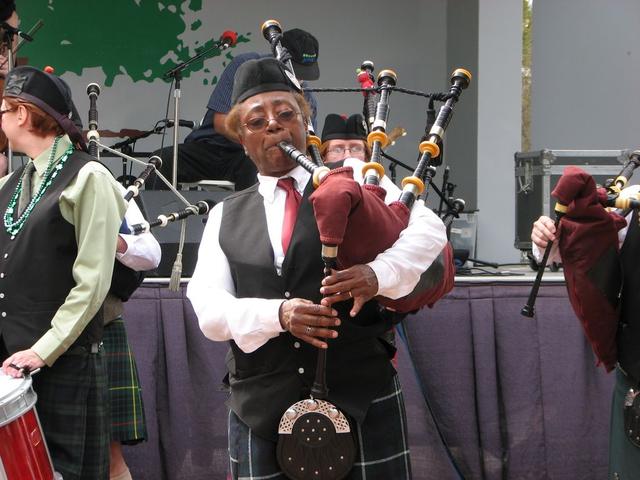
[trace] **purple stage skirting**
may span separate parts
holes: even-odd
[[[459,284],[433,309],[425,309],[407,319],[408,334],[419,376],[428,393],[433,412],[466,479],[563,479],[600,480],[607,477],[608,431],[609,409],[614,378],[595,366],[595,359],[567,300],[564,285],[542,285],[533,320],[519,314],[530,291],[529,284]],[[183,292],[170,292],[165,285],[144,284],[126,305],[125,320],[141,376],[150,441],[124,450],[134,479],[139,480],[198,480],[225,479],[227,469],[226,394],[220,386],[225,370],[226,343],[208,341],[200,332],[195,315]],[[455,478],[425,405],[405,349],[401,346],[398,361],[407,407],[414,480],[446,480]]]

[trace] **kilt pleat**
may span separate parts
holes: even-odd
[[[119,441],[124,444],[134,444],[147,440],[147,434],[141,388],[136,363],[129,345],[124,321],[121,316],[105,325],[103,341],[107,365],[111,423],[111,437],[113,441]]]

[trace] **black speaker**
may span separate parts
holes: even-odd
[[[162,253],[162,257],[158,268],[147,273],[147,277],[170,277],[172,268],[177,254],[180,239],[181,225],[182,221],[171,222],[165,227],[156,227],[151,231],[160,244]],[[204,215],[197,216],[193,215],[185,219],[186,225],[186,234],[182,254],[182,277],[191,277],[193,273],[197,259],[198,250],[202,235],[208,216]],[[167,215],[184,209],[185,205],[172,191],[151,190],[140,192],[150,222],[157,219],[158,215]],[[200,200],[209,200],[216,204],[233,192],[229,191],[179,191],[191,205]]]

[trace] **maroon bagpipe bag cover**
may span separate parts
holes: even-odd
[[[312,204],[321,242],[327,245],[338,245],[338,267],[342,269],[372,261],[377,255],[393,245],[404,228],[408,225],[410,212],[406,205],[399,202],[393,202],[388,206],[384,201],[387,192],[381,187],[376,185],[360,185],[353,180],[353,171],[351,167],[340,167],[330,171],[309,199]],[[383,297],[376,298],[385,307],[401,312],[409,312],[434,303],[452,289],[455,272],[452,247],[448,244],[441,254],[442,258],[443,268],[438,269],[438,280],[421,281],[416,289],[407,296],[394,300]],[[430,275],[422,275],[426,279]]]
[[[618,230],[626,226],[626,221],[622,216],[606,210],[602,204],[593,177],[578,167],[570,166],[565,169],[552,194],[560,203],[568,207],[566,213],[561,219],[556,236],[561,256],[569,299],[574,311],[581,323],[586,336],[600,364],[609,372],[615,367],[617,354],[616,350],[616,333],[619,315],[618,294],[621,288],[621,270],[619,258]]]

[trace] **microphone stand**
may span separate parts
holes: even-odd
[[[123,167],[122,183],[125,188],[129,186],[131,179],[127,172],[128,158],[132,158],[133,150],[132,146],[137,140],[148,137],[152,134],[157,133],[157,127],[151,130],[145,131],[138,135],[129,137],[125,140],[113,144],[110,148],[113,149],[120,149],[123,155],[122,158],[122,169]]]
[[[172,181],[171,183],[174,189],[177,188],[178,137],[179,119],[179,106],[181,94],[181,88],[182,72],[189,66],[214,50],[220,48],[220,42],[215,42],[212,46],[203,50],[194,56],[172,68],[163,74],[163,78],[167,79],[172,78],[174,85],[174,119],[173,132]]]

